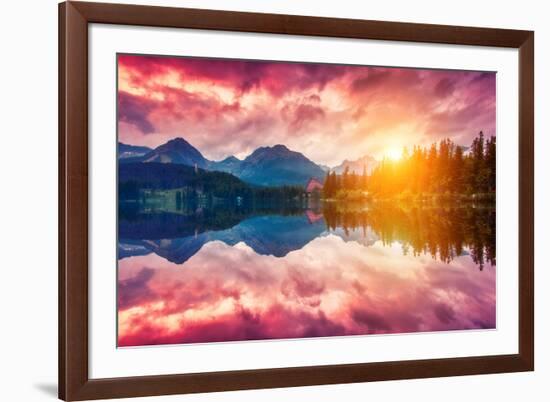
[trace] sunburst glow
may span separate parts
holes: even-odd
[[[385,157],[394,161],[401,159],[402,155],[402,150],[398,148],[389,148],[389,149],[385,151]]]

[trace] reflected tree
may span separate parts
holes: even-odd
[[[495,226],[495,209],[487,205],[415,206],[406,206],[393,203],[374,203],[368,206],[336,203],[326,203],[322,209],[328,231],[341,227],[348,236],[350,230],[361,229],[365,232],[369,227],[376,233],[385,246],[397,242],[402,243],[404,253],[412,253],[418,255],[425,253],[447,263],[467,251],[481,270],[485,264],[496,265]]]

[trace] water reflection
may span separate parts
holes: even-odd
[[[120,346],[385,333],[394,333],[495,327],[495,276],[494,209],[480,206],[423,206],[326,204],[306,209],[296,207],[192,206],[177,213],[135,205],[121,205],[119,216],[119,266],[118,289]]]

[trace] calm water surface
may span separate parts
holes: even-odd
[[[197,206],[174,209],[122,204],[119,209],[118,322],[118,346],[129,346],[226,341],[474,329],[495,327],[495,294],[496,276],[494,235],[495,209],[472,205],[454,207],[373,205],[366,206],[327,204],[308,208]]]

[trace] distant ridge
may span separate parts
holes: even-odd
[[[367,174],[370,174],[375,167],[376,167],[378,163],[374,157],[367,155],[352,161],[345,160],[339,165],[330,170],[334,171],[337,174],[342,174],[347,167],[350,173],[354,172],[357,174],[361,175],[365,169]]]
[[[118,159],[138,158],[142,157],[148,153],[152,151],[152,149],[144,146],[138,146],[130,145],[123,143],[119,142],[118,145]]]
[[[234,174],[238,172],[240,168],[242,161],[234,156],[230,156],[220,161],[211,161],[209,164],[209,170],[217,170],[225,172]]]

